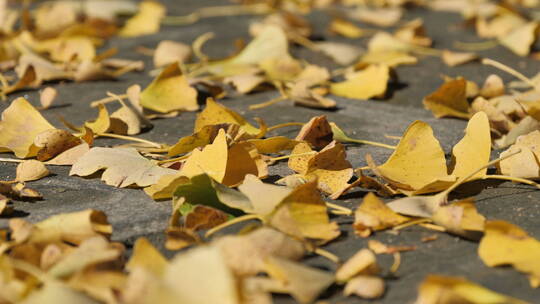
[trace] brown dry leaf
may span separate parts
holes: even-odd
[[[376,299],[382,297],[385,291],[385,284],[383,279],[379,277],[366,275],[358,275],[348,281],[344,289],[344,293],[346,296],[355,295],[365,299]]]
[[[50,173],[49,171],[42,162],[35,160],[27,160],[20,163],[17,167],[16,172],[16,176],[15,181],[22,182],[38,180],[49,175]]]
[[[39,148],[34,145],[34,140],[36,136],[45,131],[55,129],[28,101],[23,98],[18,98],[12,102],[10,106],[2,113],[2,119],[0,122],[0,150],[5,151],[12,151],[17,157],[22,158],[32,157],[37,155]]]
[[[497,293],[460,277],[453,277],[437,275],[428,275],[418,288],[418,295],[415,304],[441,304],[464,303],[478,304],[493,303],[526,304],[526,302]]]
[[[300,242],[276,230],[267,227],[263,227],[249,233],[241,235],[228,235],[218,239],[211,244],[220,249],[228,265],[237,276],[244,276],[255,275],[265,270],[265,260],[271,256],[283,258],[289,260],[298,260],[305,255],[304,245]]]
[[[178,42],[169,40],[162,40],[158,45],[154,53],[153,60],[154,66],[157,68],[166,66],[175,63],[183,64],[190,58],[191,54],[191,47],[183,43]]]
[[[379,274],[380,270],[375,254],[371,250],[367,249],[362,249],[357,252],[342,265],[338,268],[335,275],[336,281],[341,282],[345,282],[350,280],[358,275],[374,275]]]
[[[333,134],[332,129],[325,115],[322,115],[311,118],[301,129],[295,139],[295,140],[300,141],[304,141],[308,143],[315,149],[319,150],[325,147],[333,141]]]
[[[530,52],[531,47],[534,42],[536,38],[536,31],[538,27],[538,22],[530,22],[513,30],[506,35],[498,37],[499,41],[502,45],[506,47],[516,54],[520,56],[527,56]]]
[[[479,244],[478,253],[483,262],[487,265],[491,267],[506,265],[510,265],[519,271],[528,274],[531,287],[536,288],[540,286],[540,263],[537,258],[540,253],[540,241],[530,236],[523,230],[519,227],[504,221],[487,221],[485,227],[485,233]]]
[[[298,186],[287,196],[281,202],[271,215],[268,221],[270,225],[283,232],[294,237],[303,238],[318,239],[324,242],[329,241],[339,236],[340,232],[336,222],[330,222],[327,212],[327,208],[316,187],[316,182],[312,181]]]
[[[229,219],[226,213],[214,208],[201,205],[196,205],[188,212],[184,216],[184,228],[191,231],[203,230],[207,230],[224,223]]]
[[[318,189],[329,195],[336,193],[340,193],[349,186],[348,182],[352,178],[353,174],[352,165],[346,159],[346,154],[344,146],[336,141],[333,141],[319,152],[313,155],[299,156],[290,158],[288,163],[289,167],[299,174],[300,178],[307,181],[316,180]],[[307,143],[300,143],[292,150],[291,155],[313,152]]]
[[[247,133],[252,136],[259,135],[262,131],[252,125],[248,122],[241,115],[234,111],[217,102],[213,98],[208,98],[206,102],[206,108],[202,112],[198,114],[195,123],[194,132],[199,132],[204,126],[209,125],[230,124],[234,124],[238,125]]]
[[[382,64],[380,65],[371,65],[363,70],[354,73],[348,77],[345,81],[331,84],[330,89],[331,93],[338,96],[357,99],[369,99],[375,97],[381,97],[386,93],[388,82],[390,78],[390,70],[388,66]]]
[[[433,93],[430,95],[424,98],[423,103],[426,109],[432,111],[436,118],[445,117],[456,117],[466,119],[470,118],[469,109],[469,105],[466,96],[466,91],[467,83],[465,79],[461,78],[457,78],[446,82]]]
[[[34,144],[39,150],[36,158],[40,161],[46,161],[68,150],[81,144],[82,140],[79,138],[64,130],[56,129],[52,129],[40,133],[36,136],[34,140]]]
[[[442,57],[443,62],[447,65],[451,67],[453,67],[474,61],[480,58],[477,54],[470,52],[456,52],[448,50],[443,50]]]
[[[119,35],[123,37],[135,37],[145,35],[153,34],[159,31],[160,27],[161,20],[166,14],[166,9],[163,5],[156,1],[144,1],[139,4],[139,12],[134,16],[126,22],[125,26],[120,30]]]
[[[45,110],[51,107],[57,96],[57,91],[55,88],[51,87],[47,87],[41,91],[40,94],[40,99],[41,109]]]
[[[73,244],[80,244],[85,240],[97,236],[110,236],[112,232],[112,226],[108,223],[106,215],[102,212],[96,210],[88,209],[82,211],[71,213],[65,213],[53,216],[41,222],[35,224],[31,224],[21,219],[14,219],[10,220],[9,225],[12,232],[12,236],[16,243],[52,243],[61,241]]]
[[[140,99],[140,105],[148,109],[161,113],[166,113],[179,110],[184,111],[196,111],[199,107],[197,103],[197,92],[194,88],[190,86],[189,82],[180,69],[179,65],[176,62],[166,67],[160,74],[146,89],[141,92]]]
[[[368,193],[359,207],[355,210],[355,220],[353,226],[356,234],[362,237],[368,237],[374,231],[384,230],[404,223],[410,220],[409,218],[399,215],[386,206],[386,204],[379,199],[372,193]]]
[[[315,268],[311,268],[298,263],[281,258],[275,257],[269,257],[266,261],[266,271],[270,277],[283,283],[286,290],[292,297],[300,303],[311,303],[334,282],[334,278],[332,274]]]
[[[106,148],[96,147],[91,149],[79,159],[77,161],[70,170],[70,175],[87,176],[104,169],[101,179],[107,184],[117,187],[126,187],[134,185],[143,187],[155,184],[162,176],[176,174],[176,170],[159,167],[153,162],[143,157],[133,148]]]

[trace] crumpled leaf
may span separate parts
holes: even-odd
[[[479,214],[472,199],[465,199],[446,206],[442,206],[436,209],[436,210],[431,217],[434,223],[443,227],[450,233],[474,240],[478,240],[481,236],[484,230],[485,218],[483,215]]]
[[[214,125],[207,125],[203,126],[200,130],[188,136],[180,138],[177,143],[169,148],[168,153],[169,156],[172,156],[180,154],[187,153],[197,148],[203,147],[213,142],[217,136],[220,129],[224,129],[227,134],[234,138],[238,132],[239,126],[234,124],[218,124]]]
[[[295,140],[300,141],[304,141],[310,144],[314,148],[318,150],[322,149],[332,142],[333,138],[333,134],[332,129],[325,115],[322,115],[311,118],[310,121],[303,125],[301,129],[295,139]]]
[[[363,203],[355,210],[355,220],[353,225],[356,234],[362,237],[367,237],[374,231],[384,230],[404,223],[410,220],[409,218],[399,215],[386,206],[386,204],[379,199],[372,193],[368,193],[364,198]]]
[[[197,103],[197,91],[192,87],[190,85],[187,79],[182,73],[178,64],[175,62],[166,67],[160,74],[146,89],[141,92],[140,99],[140,105],[148,109],[162,113],[166,113],[178,110],[187,111],[196,111],[199,107]]]
[[[503,295],[490,290],[467,280],[463,278],[438,275],[428,275],[421,284],[418,289],[418,295],[415,304],[441,304],[464,303],[479,304],[494,303],[525,304],[526,302]]]
[[[387,89],[388,82],[390,78],[390,72],[389,67],[383,64],[378,65],[371,65],[363,70],[354,73],[348,77],[345,81],[331,84],[330,89],[331,93],[338,96],[357,99],[369,99],[375,97],[380,97],[384,95]]]
[[[202,112],[198,114],[195,123],[194,132],[199,132],[203,127],[208,125],[229,124],[234,124],[238,125],[248,134],[253,136],[258,135],[263,131],[255,127],[248,122],[238,113],[232,110],[217,102],[213,98],[208,98],[206,102],[206,107]]]
[[[332,196],[336,193],[340,193],[349,186],[348,181],[352,178],[353,174],[352,166],[346,158],[346,152],[344,147],[340,142],[333,141],[319,152],[312,155],[298,156],[290,158],[288,164],[291,169],[298,173],[298,177],[305,181],[314,180],[317,182],[317,188],[327,194]],[[313,152],[307,143],[300,143],[292,150],[291,155],[307,153]]]
[[[94,147],[81,157],[77,161],[70,170],[70,175],[87,176],[101,170],[105,169],[101,179],[109,185],[117,187],[127,187],[133,185],[144,187],[157,183],[160,177],[165,175],[176,174],[176,170],[159,167],[153,162],[143,157],[133,148],[108,148]]]
[[[156,1],[144,1],[139,4],[139,11],[136,15],[129,19],[119,33],[120,36],[125,37],[134,37],[151,34],[158,32],[160,28],[160,24],[161,20],[166,14],[166,9],[163,5]]]
[[[50,173],[49,171],[42,162],[35,160],[26,160],[21,163],[17,166],[16,173],[16,181],[21,182],[31,181],[40,179],[49,175]]]
[[[540,241],[528,235],[526,231],[517,226],[507,222],[498,220],[500,221],[487,221],[485,227],[485,233],[479,244],[478,253],[483,262],[488,266],[492,267],[506,265],[510,265],[519,271],[528,274],[531,287],[536,288],[540,286],[540,263],[537,257],[540,253]]]
[[[28,101],[23,98],[17,98],[2,114],[2,119],[0,122],[0,150],[7,151],[13,151],[16,156],[20,158],[35,157],[40,149],[34,145],[34,140],[37,135],[43,132],[51,129],[55,129]]]
[[[465,79],[461,78],[457,78],[446,82],[433,93],[430,95],[424,98],[423,103],[426,109],[432,111],[436,118],[447,117],[455,117],[467,119],[470,117],[469,110],[469,105],[466,96],[466,90],[467,84]]]
[[[334,278],[332,274],[315,268],[311,268],[298,263],[281,258],[275,257],[269,257],[266,262],[266,271],[269,275],[271,277],[283,283],[288,293],[301,303],[311,303],[325,290],[334,282]]]

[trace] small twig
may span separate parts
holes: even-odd
[[[319,248],[315,248],[312,252],[329,260],[339,265],[340,261],[339,257],[332,253],[323,249]]]
[[[394,261],[392,265],[389,270],[391,272],[389,273],[395,274],[398,270],[401,264],[401,256],[400,252],[395,252],[393,255]]]
[[[332,203],[328,202],[326,202],[326,206],[329,208],[330,208],[341,211],[343,214],[350,215],[352,214],[352,210],[348,208]]]

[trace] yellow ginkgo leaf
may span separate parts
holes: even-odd
[[[380,65],[371,65],[365,69],[355,73],[350,76],[345,81],[331,84],[330,88],[330,92],[335,95],[349,98],[362,99],[367,99],[384,95],[387,89],[388,82],[390,78],[390,70],[388,66],[382,64]]]
[[[16,181],[23,182],[37,180],[49,175],[50,173],[49,171],[42,162],[35,160],[26,160],[21,163],[17,166],[16,173]]]
[[[447,169],[445,156],[438,140],[434,137],[432,128],[427,123],[420,121],[414,121],[407,129],[401,139],[396,149],[385,163],[377,167],[378,174],[399,188],[411,190],[415,190],[420,189],[437,180],[447,176]]]
[[[202,150],[194,149],[190,157],[185,162],[179,175],[190,177],[206,173],[213,179],[221,183],[225,177],[227,166],[227,154],[228,146],[225,131],[220,129],[212,144],[205,146]]]
[[[499,37],[499,41],[502,45],[506,47],[516,54],[520,56],[527,56],[530,52],[531,46],[534,42],[536,38],[536,30],[538,27],[538,22],[531,22],[526,24],[515,29],[505,36]]]
[[[239,127],[238,125],[224,124],[219,124],[215,125],[205,125],[198,131],[193,134],[179,139],[177,143],[169,148],[168,153],[169,156],[172,156],[180,154],[187,153],[197,148],[202,147],[212,142],[217,135],[220,129],[224,129],[227,134],[234,138],[238,131]]]
[[[166,9],[163,5],[156,1],[142,1],[139,6],[139,11],[136,15],[129,19],[119,33],[120,36],[127,37],[133,37],[151,34],[158,32],[160,28],[161,19],[166,15]]]
[[[390,67],[395,67],[401,65],[405,65],[414,64],[418,62],[417,58],[405,52],[401,51],[380,51],[370,52],[363,55],[360,60],[355,66],[362,66],[372,64],[382,64],[386,65]]]
[[[17,98],[2,114],[2,119],[0,122],[0,151],[12,151],[17,157],[22,158],[36,156],[39,150],[34,144],[34,140],[37,135],[43,132],[54,128],[28,101],[23,98]]]
[[[334,278],[332,274],[316,268],[312,268],[301,264],[300,263],[277,257],[269,257],[266,261],[266,271],[270,277],[282,282],[287,293],[294,297],[299,303],[310,303],[314,302],[318,295],[324,291],[334,282]]]
[[[491,147],[491,134],[489,121],[487,115],[483,112],[478,112],[470,119],[465,131],[465,135],[461,141],[454,146],[452,152],[455,165],[451,175],[458,177],[465,177],[472,171],[480,166],[486,164],[490,161]],[[487,169],[486,168],[470,178],[473,179],[486,177]]]
[[[469,105],[467,101],[466,93],[467,81],[462,78],[458,78],[446,82],[433,93],[430,95],[424,98],[423,103],[426,109],[431,110],[436,118],[445,117],[455,117],[467,119],[470,117],[469,110]]]
[[[162,113],[166,113],[179,110],[186,111],[196,111],[199,107],[197,103],[197,90],[191,87],[186,77],[183,75],[178,63],[173,63],[165,68],[159,75],[146,89],[141,92],[140,99],[140,104],[145,108]]]
[[[127,187],[133,185],[144,187],[157,183],[161,176],[175,174],[176,170],[159,167],[153,162],[141,156],[137,150],[133,148],[108,148],[94,147],[82,156],[71,168],[70,175],[87,176],[104,169],[105,170],[101,179],[109,185],[117,187]]]
[[[501,153],[501,157],[505,156],[520,150],[519,153],[501,161],[499,165],[499,168],[502,174],[513,177],[524,178],[538,178],[540,175],[540,166],[537,159],[540,157],[540,147],[538,143],[540,139],[540,131],[534,131],[528,134],[518,137],[515,144],[505,151]]]
[[[497,293],[460,277],[453,277],[437,275],[430,275],[420,284],[418,291],[418,296],[415,303],[422,304],[447,304],[460,303],[481,304],[496,303],[519,304],[526,304],[526,302]]]
[[[363,237],[367,237],[374,231],[384,230],[404,223],[410,220],[409,219],[396,213],[372,193],[368,193],[364,198],[362,203],[355,212],[355,220],[353,225],[356,234]]]
[[[196,119],[195,124],[194,132],[199,132],[204,126],[222,124],[226,123],[239,125],[245,132],[251,135],[258,135],[262,131],[255,127],[248,122],[241,115],[234,111],[217,102],[213,98],[208,98],[206,104],[206,108],[202,112],[198,114]]]
[[[253,68],[257,69],[262,63],[277,59],[283,60],[292,59],[288,52],[288,41],[287,36],[283,29],[276,25],[266,25],[260,33],[238,54],[231,58],[224,60],[210,63],[208,67],[208,71],[213,74],[225,77],[243,74],[252,74]]]
[[[506,265],[510,265],[519,271],[528,274],[531,286],[536,288],[540,286],[540,261],[538,257],[540,254],[540,241],[530,236],[523,230],[519,227],[504,221],[487,221],[485,227],[485,233],[479,245],[478,253],[483,262],[487,265],[491,267]]]
[[[269,224],[279,230],[289,235],[300,238],[317,239],[326,242],[331,240],[339,236],[340,232],[338,225],[334,222],[330,222],[327,212],[327,207],[320,195],[315,180],[301,185],[295,188],[280,204],[269,218]]]

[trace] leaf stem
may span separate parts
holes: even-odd
[[[348,138],[348,142],[356,143],[361,144],[370,145],[384,148],[394,150],[396,149],[396,146],[381,143],[365,140],[356,139]]]
[[[494,179],[510,181],[514,182],[521,183],[533,186],[540,189],[540,184],[528,179],[514,177],[503,175],[488,175],[484,178],[487,179]]]
[[[458,49],[468,51],[478,51],[490,49],[498,45],[500,43],[496,40],[486,40],[488,41],[478,42],[462,42],[458,41],[454,42],[454,46]]]
[[[326,206],[329,208],[330,208],[344,212],[342,213],[346,215],[350,215],[352,214],[352,210],[348,208],[332,203],[328,202],[325,202]]]
[[[91,102],[90,105],[92,107],[96,107],[100,104],[105,104],[113,102],[118,100],[119,97],[121,99],[128,98],[128,95],[126,94],[122,94],[120,95],[110,96],[102,99]]]
[[[156,148],[162,148],[162,145],[151,141],[139,138],[129,136],[121,135],[110,133],[99,133],[98,136],[105,137],[120,139],[130,141],[138,142],[146,144],[152,146]]]
[[[262,103],[251,105],[249,107],[250,110],[254,110],[259,109],[270,106],[279,102],[287,100],[287,97],[285,96],[280,96],[267,101]]]
[[[162,160],[157,162],[158,165],[173,162],[180,161],[186,159],[190,156],[191,156],[191,153],[189,153],[182,156],[170,159]]]
[[[274,162],[275,161],[286,159],[293,157],[299,157],[303,156],[314,155],[318,153],[316,151],[312,151],[310,152],[300,153],[296,154],[292,154],[279,157],[272,158],[268,161]]]
[[[510,74],[526,83],[533,88],[537,90],[537,86],[532,80],[516,70],[504,64],[488,58],[484,58],[486,59],[482,59],[482,64],[492,66]]]
[[[225,228],[236,224],[242,222],[250,220],[256,220],[254,219],[262,220],[261,216],[256,214],[247,214],[235,218],[210,229],[206,232],[205,237],[207,238],[211,236],[217,232]]]
[[[313,253],[328,259],[329,260],[339,265],[340,261],[339,257],[332,253],[328,251],[321,248],[315,248],[314,250],[313,248]]]
[[[296,122],[287,122],[289,123],[284,123],[275,125],[268,128],[267,127],[267,132],[269,132],[280,128],[294,126],[302,126],[306,125],[304,123]]]

